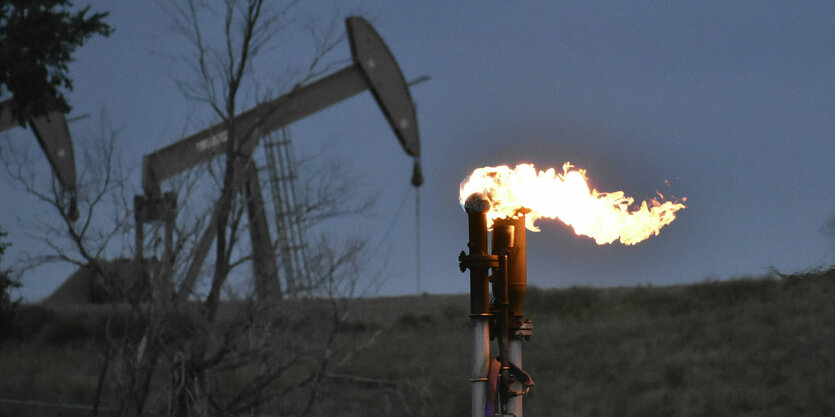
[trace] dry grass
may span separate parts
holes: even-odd
[[[538,384],[525,402],[528,415],[595,416],[835,416],[835,291],[835,269],[775,278],[746,279],[669,287],[530,289],[526,308],[536,327],[534,338],[525,344],[525,366]],[[318,415],[467,415],[470,406],[468,389],[469,331],[466,295],[393,297],[348,301],[350,313],[338,337],[342,352],[333,362],[339,363],[347,352],[354,352],[333,370],[333,376],[326,381],[317,410]],[[24,321],[21,339],[0,346],[0,397],[90,404],[100,361],[99,328],[103,322],[101,310],[79,309],[57,313],[30,305],[20,313]],[[0,405],[0,414],[20,414],[23,409]]]

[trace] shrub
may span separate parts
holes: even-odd
[[[19,301],[13,301],[9,292],[11,289],[20,288],[20,283],[12,279],[10,275],[10,270],[6,269],[0,269],[0,344],[6,338],[13,335],[18,336],[18,328],[15,323],[15,311]],[[2,261],[2,256],[9,244],[0,240],[0,261]],[[7,235],[0,228],[0,239]]]

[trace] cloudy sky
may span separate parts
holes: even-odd
[[[533,162],[538,168],[559,167],[567,160],[586,171],[594,187],[602,191],[622,190],[638,200],[653,197],[656,191],[688,198],[688,208],[659,235],[635,246],[598,245],[553,221],[540,221],[541,233],[528,233],[528,281],[537,286],[670,284],[764,274],[772,267],[788,272],[835,263],[835,239],[822,231],[835,209],[835,3],[822,1],[587,2],[503,1],[457,2],[429,1],[341,2],[305,2],[276,46],[265,51],[253,74],[260,94],[287,87],[310,60],[313,45],[305,29],[311,22],[325,28],[335,16],[341,32],[341,18],[353,14],[366,16],[388,45],[408,80],[429,74],[432,80],[412,87],[421,131],[425,184],[420,190],[421,292],[460,293],[468,291],[467,275],[458,272],[456,255],[467,246],[466,217],[457,200],[458,184],[476,167]],[[107,20],[117,31],[109,38],[95,38],[78,51],[70,72],[75,81],[71,116],[93,115],[70,126],[77,149],[90,143],[101,129],[103,108],[111,124],[119,128],[120,150],[133,171],[133,186],[139,188],[141,156],[216,122],[204,105],[184,99],[175,82],[188,77],[188,46],[174,29],[166,8],[144,2],[95,1],[92,9],[111,11]],[[376,294],[400,294],[416,292],[415,191],[410,187],[411,165],[370,94],[366,92],[290,126],[296,154],[310,156],[325,148],[323,157],[340,161],[345,174],[356,179],[358,193],[378,196],[372,212],[340,222],[340,232],[369,237],[373,271],[383,280]],[[44,249],[27,236],[26,224],[46,215],[36,202],[10,187],[4,173],[0,188],[7,197],[0,206],[1,223],[13,245],[4,262],[8,265],[25,250],[33,254]],[[70,271],[55,266],[28,273],[22,295],[31,300],[46,297]],[[10,141],[35,143],[32,133],[18,129],[7,134]],[[334,62],[351,57],[345,42],[329,57]]]

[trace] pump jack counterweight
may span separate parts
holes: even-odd
[[[78,220],[76,173],[73,146],[67,121],[56,98],[50,97],[43,100],[46,106],[46,113],[41,115],[25,117],[26,121],[32,129],[53,170],[54,174],[65,193],[69,194],[67,217],[73,221]],[[12,98],[0,102],[0,132],[22,125],[13,116],[14,99]]]

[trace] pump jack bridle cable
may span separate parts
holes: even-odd
[[[416,275],[417,289],[416,293],[418,296],[421,292],[421,252],[420,225],[420,202],[419,193],[420,187],[415,187],[415,216],[416,234],[415,232],[416,240]]]
[[[381,237],[372,251],[370,252],[372,257],[375,258],[381,249],[384,243],[386,243],[389,239],[392,231],[394,227],[399,219],[406,202],[408,199],[408,192],[405,192],[397,210],[396,210],[394,215],[392,217],[390,222]]]

